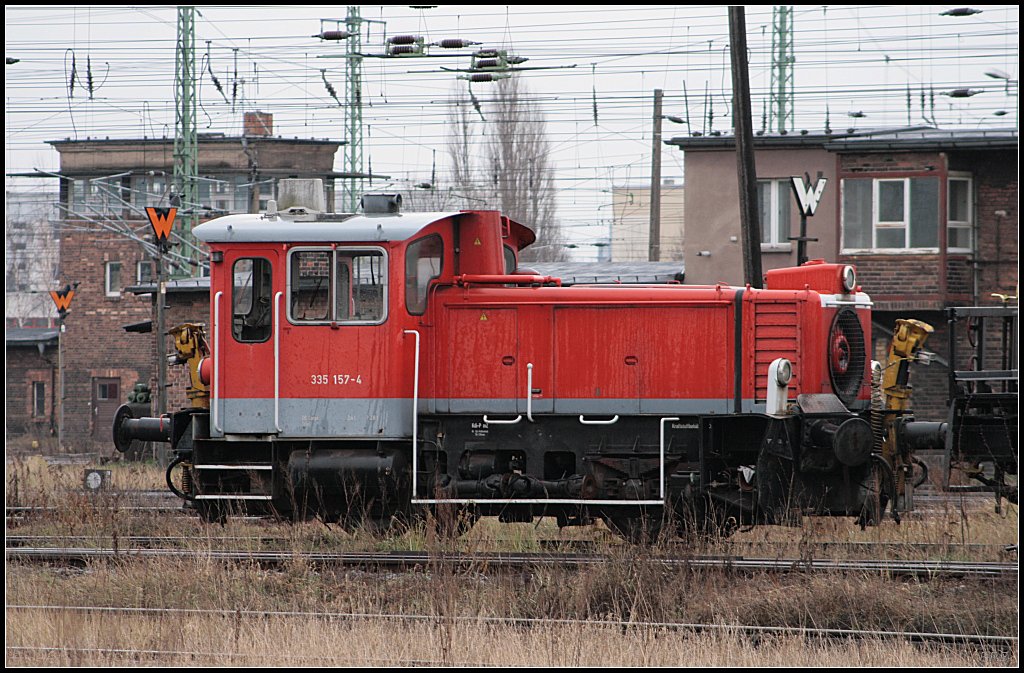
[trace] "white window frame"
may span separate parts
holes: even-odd
[[[118,282],[120,285],[121,281],[120,275],[123,271],[123,264],[119,261],[109,261],[104,264],[104,280],[105,296],[109,298],[116,298],[121,296],[122,288],[112,289],[111,284],[111,270],[114,264],[118,266]]]
[[[333,325],[380,325],[387,322],[389,311],[390,261],[387,249],[377,246],[304,246],[289,249],[287,258],[286,313],[289,323],[298,326]],[[337,284],[337,275],[338,253],[380,253],[383,277],[382,290],[382,317],[378,320],[334,320],[336,308],[335,294],[337,290],[336,286],[329,289],[330,304],[327,319],[319,320],[304,320],[295,318],[292,313],[292,268],[295,255],[302,252],[326,252],[331,253],[330,277],[333,283]]]
[[[769,241],[761,243],[761,252],[791,252],[793,243],[787,239],[783,241],[778,240],[780,199],[783,193],[787,199],[792,193],[790,179],[761,179],[757,180],[759,190],[761,185],[766,183],[770,185],[770,198],[769,211],[772,220],[767,224],[769,233]],[[790,235],[792,231],[792,204],[790,204],[790,221],[785,224]],[[761,221],[760,226],[763,234],[766,223]]]
[[[874,178],[872,186],[872,248],[879,250],[908,250],[908,245],[910,214],[910,178]],[[895,183],[902,183],[903,212],[901,220],[882,220],[881,211],[881,183]],[[879,247],[878,238],[879,229],[903,229],[903,245],[898,247]]]
[[[144,282],[152,282],[156,280],[155,265],[152,261],[146,260],[136,262],[136,273],[135,277],[136,283],[140,284]],[[143,278],[143,270],[145,267],[149,267],[150,271],[148,280]]]
[[[956,172],[950,172],[947,181],[947,251],[952,252],[969,253],[973,251],[975,243],[974,238],[974,208],[973,177],[970,173]],[[968,220],[953,220],[950,215],[952,210],[951,206],[952,192],[951,185],[953,181],[967,182],[967,202],[965,210]],[[953,237],[949,235],[952,229],[966,230],[968,233],[969,247],[954,247],[949,243]]]
[[[32,381],[32,418],[46,418],[46,381]]]
[[[877,254],[888,255],[911,254],[932,254],[940,252],[940,247],[908,247],[910,234],[911,182],[913,177],[890,177],[860,178],[853,176],[841,179],[840,206],[841,227],[840,232],[840,255],[858,254]],[[846,225],[846,210],[842,207],[847,180],[871,180],[871,248],[852,248],[844,246]],[[878,185],[882,182],[903,182],[903,221],[880,221],[880,190]],[[879,247],[878,242],[878,229],[897,229],[902,227],[904,247]],[[948,182],[950,178],[964,178],[959,174],[950,174],[947,178],[947,207],[948,205]],[[947,222],[945,226],[949,227],[947,210]],[[943,226],[940,221],[935,226]],[[957,251],[968,251],[962,249]]]

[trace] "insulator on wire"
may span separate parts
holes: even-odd
[[[407,55],[419,53],[419,48],[415,45],[399,45],[389,47],[388,52],[389,55]]]
[[[966,88],[957,88],[943,94],[953,98],[965,98],[973,96],[983,92],[982,90],[978,90]]]
[[[961,7],[948,10],[940,13],[941,16],[950,16],[957,17],[970,16],[976,14],[982,13],[982,10],[966,7]]]
[[[463,39],[453,38],[447,38],[431,44],[431,46],[436,46],[441,48],[450,49],[462,48],[482,44],[478,42]]]
[[[94,90],[94,83],[93,76],[91,68],[91,55],[87,55],[87,88],[89,95],[90,100],[94,99],[93,98]]]
[[[495,81],[500,78],[495,77],[495,75],[491,73],[475,73],[468,76],[469,82],[490,82]]]
[[[502,66],[500,59],[492,58],[486,59],[477,59],[475,62],[475,67],[480,69],[489,68],[497,68]]]
[[[332,84],[326,79],[326,71],[323,69],[321,69],[322,80],[324,84],[326,89],[331,96],[338,104],[340,107],[341,103],[339,99],[338,99],[336,91]]]
[[[387,44],[394,45],[408,45],[415,44],[423,39],[421,36],[411,35],[396,35],[398,36],[393,36],[387,39]]]
[[[323,40],[343,40],[353,36],[355,34],[348,31],[340,30],[331,30],[327,31],[324,31],[319,34],[314,35],[311,37],[317,37]]]

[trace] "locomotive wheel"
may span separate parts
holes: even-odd
[[[652,513],[647,512],[637,516],[629,516],[606,514],[602,516],[603,521],[611,530],[624,539],[633,544],[651,544],[657,542],[660,538],[662,533],[664,520],[661,511]]]

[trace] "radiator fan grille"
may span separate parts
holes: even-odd
[[[856,399],[863,383],[867,354],[866,344],[863,330],[855,311],[847,308],[838,312],[831,327],[828,344],[828,361],[830,377],[835,394],[848,406]]]

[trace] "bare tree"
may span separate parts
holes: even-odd
[[[474,121],[467,101],[463,98],[455,102],[449,134],[449,154],[452,164],[452,179],[456,189],[464,199],[478,209],[482,203],[497,208],[512,219],[533,229],[537,235],[537,242],[522,252],[521,261],[564,261],[568,256],[557,220],[553,170],[549,157],[550,150],[545,130],[546,122],[536,103],[531,100],[517,76],[498,81],[496,93],[489,106],[484,124],[484,171],[476,169],[474,159]],[[485,184],[480,181],[481,172],[485,177]]]
[[[59,233],[54,225],[53,204],[57,199],[57,193],[32,191],[20,192],[5,191],[5,319],[14,320],[20,326],[30,319],[51,318],[56,315],[48,290],[55,289],[59,274]]]

